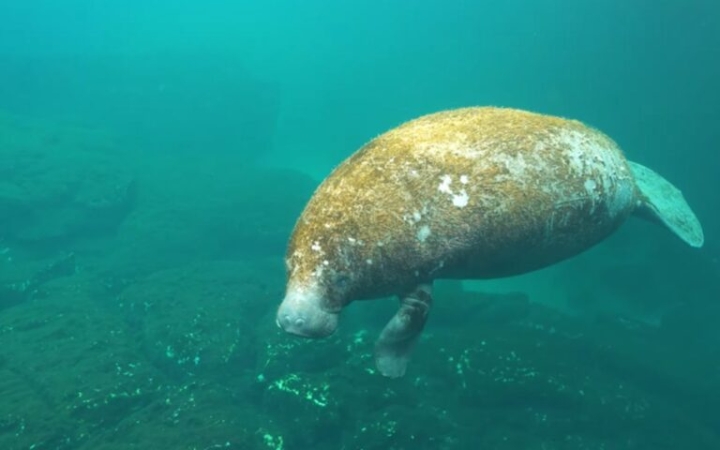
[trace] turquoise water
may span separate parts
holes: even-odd
[[[708,0],[571,2],[558,0],[301,2],[149,1],[106,2],[33,0],[0,3],[0,448],[7,449],[599,449],[720,449],[720,371],[720,214],[719,87],[720,5]],[[706,242],[702,249],[690,249],[664,229],[633,219],[606,241],[578,257],[540,271],[510,279],[438,284],[434,310],[405,378],[390,381],[377,374],[371,359],[374,339],[397,305],[393,299],[350,306],[336,336],[313,342],[286,335],[276,328],[274,315],[285,288],[283,257],[292,226],[315,188],[331,169],[370,139],[410,119],[439,110],[475,105],[507,106],[578,119],[611,135],[631,159],[653,168],[679,187],[704,226]]]

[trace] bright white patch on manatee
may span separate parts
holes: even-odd
[[[535,153],[541,153],[547,150],[547,146],[544,140],[538,140],[535,144],[534,149],[533,149]]]
[[[602,146],[603,141],[589,132],[581,132],[574,130],[563,129],[556,136],[554,140],[558,146],[565,149],[565,155],[568,161],[571,174],[580,177],[590,176],[599,181],[601,190],[605,192],[613,182],[613,178],[616,174],[629,175],[622,156],[619,150],[610,146]]]
[[[590,214],[594,214],[596,210],[597,203],[601,200],[598,191],[596,190],[597,184],[593,179],[587,179],[584,183],[584,187],[588,197],[591,201],[591,205]]]
[[[324,270],[323,266],[319,265],[312,271],[311,275],[314,277],[319,278],[321,277]]]
[[[322,262],[324,266],[328,266],[329,265],[329,261],[327,260],[323,260],[323,262]]]
[[[634,180],[628,169],[622,153],[611,142],[600,138],[592,132],[581,132],[574,130],[561,130],[556,136],[555,140],[560,147],[565,149],[566,156],[568,160],[571,174],[580,177],[587,178],[584,184],[587,196],[593,203],[593,211],[597,203],[606,205],[608,216],[615,217],[631,206],[634,199]]]
[[[469,196],[466,190],[462,188],[457,194],[452,190],[450,186],[452,182],[452,179],[450,175],[443,175],[441,178],[441,182],[438,188],[439,191],[450,195],[453,205],[461,208],[467,206],[469,200]],[[466,184],[468,180],[467,181],[467,176],[464,175],[460,177],[461,183]]]
[[[422,214],[418,211],[417,210],[410,214],[403,214],[402,216],[402,220],[406,223],[413,225],[419,222],[422,218]]]
[[[469,196],[464,189],[458,194],[453,195],[453,199],[452,201],[454,206],[462,208],[463,207],[467,206],[469,200]]]
[[[513,180],[522,184],[525,184],[525,180],[527,176],[526,171],[529,166],[522,153],[519,153],[514,156],[504,153],[497,153],[490,156],[490,161],[505,168],[507,173],[498,175],[496,178],[505,179],[509,177]]]
[[[594,152],[587,152],[592,149],[587,144],[587,137],[576,131],[563,130],[558,138],[559,141],[569,147],[569,151],[567,151],[567,156],[570,166],[570,168],[574,175],[579,176],[584,176],[588,167],[586,167],[586,161],[588,157],[592,158]]]
[[[422,225],[417,232],[417,237],[418,241],[423,242],[425,242],[427,238],[431,235],[431,231],[430,227],[426,225]]]
[[[298,257],[299,259],[299,252],[295,251],[292,257],[289,257],[285,259],[285,266],[287,271],[290,275],[291,278],[297,271],[299,267],[295,264],[293,264],[293,258]]]
[[[550,138],[545,140],[542,146],[536,145],[532,165],[541,168],[542,172],[552,173],[553,169],[547,162],[541,151],[546,149],[562,151],[562,155],[567,165],[568,179],[548,180],[541,189],[553,197],[557,206],[570,204],[585,205],[590,204],[590,214],[596,213],[598,207],[604,207],[609,217],[613,218],[629,208],[634,200],[634,182],[621,151],[609,140],[592,130],[582,131],[567,129],[560,129]],[[564,217],[554,217],[553,221],[547,224],[548,229],[547,233],[551,235],[553,226],[560,225],[568,219]],[[582,182],[582,187],[578,189],[577,182]]]
[[[584,184],[584,186],[589,195],[593,195],[595,191],[595,189],[597,185],[594,180],[590,179],[587,179]]]
[[[451,177],[448,175],[443,175],[441,178],[441,182],[438,188],[439,191],[445,193],[452,194],[452,192],[450,188],[450,185],[452,181]]]
[[[353,237],[347,237],[347,241],[353,246],[363,246],[364,244],[364,242]]]
[[[367,265],[372,265],[373,263],[372,259],[367,259],[366,262]]]

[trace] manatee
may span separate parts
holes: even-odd
[[[276,324],[289,333],[310,338],[326,337],[336,330],[340,311],[352,301],[398,296],[399,308],[384,328],[375,345],[375,365],[388,378],[404,375],[413,348],[425,325],[432,302],[432,284],[435,279],[486,279],[516,275],[539,269],[581,253],[609,236],[632,214],[660,223],[692,247],[702,247],[704,239],[701,225],[678,189],[652,170],[627,160],[618,145],[607,135],[578,121],[509,108],[472,107],[434,113],[411,120],[373,139],[337,167],[319,186],[295,224],[286,255],[287,284],[285,296],[277,311]]]

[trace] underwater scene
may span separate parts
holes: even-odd
[[[322,1],[132,0],[117,2],[31,0],[0,2],[0,450],[118,450],[122,449],[235,450],[629,450],[720,450],[720,5],[717,1],[409,0]]]

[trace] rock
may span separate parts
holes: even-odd
[[[248,170],[239,168],[235,159],[175,158],[152,160],[137,181],[142,190],[136,209],[120,227],[112,264],[116,272],[120,266],[146,274],[156,270],[204,260],[225,259],[246,259],[282,256],[289,236],[298,214],[316,186],[315,181],[304,174],[290,170],[271,169],[258,167]]]
[[[73,275],[76,271],[75,254],[69,253],[48,262],[40,263],[36,262],[20,264],[4,261],[0,263],[0,267],[9,265],[11,270],[5,270],[0,277],[0,310],[19,304],[34,296],[38,295],[44,283],[59,278]]]
[[[583,322],[529,302],[524,316],[504,321],[487,320],[478,327],[436,327],[432,321],[423,339],[425,348],[403,382],[378,377],[372,364],[372,331],[345,326],[334,336],[320,342],[296,340],[280,331],[273,322],[274,298],[282,287],[282,260],[272,257],[264,261],[218,261],[165,270],[131,282],[111,295],[92,272],[82,271],[43,282],[44,298],[34,297],[0,314],[0,448],[46,448],[56,450],[96,450],[154,448],[259,450],[364,448],[370,450],[411,448],[453,450],[469,448],[527,449],[568,448],[589,450],[643,448],[691,448],[701,450],[718,449],[717,420],[706,411],[717,409],[718,375],[713,360],[693,361],[698,353],[682,355],[682,343],[658,337],[655,329],[630,329],[614,322]]]
[[[74,278],[58,279],[45,285],[49,295],[41,299],[31,299],[13,308],[0,311],[0,338],[3,342],[0,359],[4,361],[0,369],[0,395],[4,400],[0,405],[0,448],[29,448],[33,446],[54,449],[75,449],[93,432],[118,421],[135,409],[147,403],[151,392],[163,384],[157,373],[149,364],[144,362],[119,317],[108,312],[84,293],[90,280]]]
[[[45,250],[52,246],[65,246],[72,241],[111,233],[122,221],[134,205],[136,188],[133,172],[109,137],[97,131],[23,120],[5,115],[0,116],[0,214],[4,219],[0,224],[0,236],[7,244]]]
[[[256,323],[273,309],[272,295],[278,295],[278,286],[282,285],[280,259],[262,263],[257,261],[252,265],[235,262],[200,263],[182,268],[159,271],[127,287],[116,299],[118,311],[139,335],[148,359],[172,378],[186,380],[201,376],[206,379],[225,379],[255,369],[258,349],[261,344],[255,331]]]

